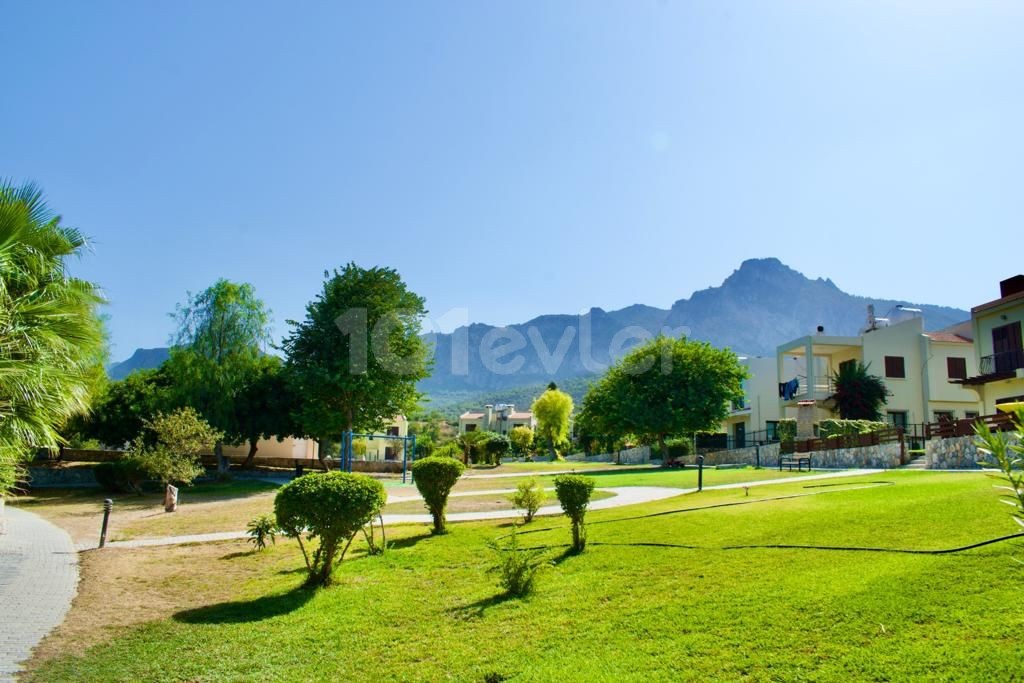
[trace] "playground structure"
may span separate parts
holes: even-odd
[[[402,450],[402,482],[407,484],[407,479],[410,475],[409,464],[415,460],[416,435],[402,436],[397,435],[356,433],[349,431],[342,434],[339,456],[339,467],[342,471],[353,472],[353,442],[357,439],[365,439],[371,441],[378,439],[388,440],[392,442],[401,442]]]

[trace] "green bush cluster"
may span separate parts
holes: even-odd
[[[673,461],[680,460],[691,454],[691,443],[690,439],[682,438],[672,438],[665,441],[665,456],[668,461]]]
[[[274,508],[277,525],[285,535],[297,539],[304,557],[308,573],[307,585],[330,586],[335,561],[341,562],[355,535],[378,515],[386,502],[386,492],[380,482],[366,475],[334,471],[327,473],[311,473],[298,478],[282,487],[275,497]],[[302,540],[304,534],[307,541],[318,540],[318,545],[311,555]]]
[[[431,455],[425,457],[443,457],[455,459],[461,461],[464,456],[464,451],[456,441],[451,441],[436,447]]]
[[[124,458],[119,460],[97,464],[93,470],[97,482],[103,490],[112,493],[140,493],[142,483],[147,477],[145,471],[134,458]]]
[[[780,442],[785,443],[790,443],[796,440],[797,428],[797,423],[796,419],[790,418],[785,418],[778,421],[777,434]]]
[[[870,433],[887,429],[891,426],[887,423],[868,420],[857,420],[827,419],[821,420],[818,424],[818,436],[821,438],[827,438],[837,436],[851,436]]]
[[[445,511],[448,497],[452,489],[464,471],[464,465],[457,459],[435,456],[415,461],[412,467],[414,481],[433,519],[433,534],[440,534],[445,533],[446,529]]]
[[[569,474],[571,475],[560,475],[555,478],[555,484],[556,494],[564,512],[570,519],[572,523],[572,548],[574,552],[581,552],[585,549],[586,537],[584,522],[584,517],[593,491],[595,487],[595,480],[589,477]]]

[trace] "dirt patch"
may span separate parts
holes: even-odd
[[[243,540],[212,543],[132,549],[106,549],[81,552],[79,556],[81,577],[77,595],[63,624],[46,637],[34,651],[30,668],[54,656],[74,652],[79,653],[92,646],[114,639],[129,626],[164,619],[180,611],[218,603],[238,596],[240,586],[269,571],[293,569],[302,564],[290,542],[256,554]]]

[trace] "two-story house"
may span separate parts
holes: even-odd
[[[863,362],[872,373],[882,378],[889,392],[887,404],[883,407],[889,421],[896,426],[935,421],[945,418],[964,418],[976,416],[981,408],[977,395],[959,382],[975,373],[976,363],[969,326],[959,325],[940,332],[925,333],[922,319],[918,314],[892,324],[869,313],[868,325],[859,336],[827,335],[820,327],[817,333],[782,344],[777,348],[778,399],[781,415],[796,418],[798,405],[814,405],[814,421],[834,417],[829,397],[834,394],[833,377],[845,363]]]
[[[459,434],[475,431],[488,431],[503,434],[509,434],[513,428],[520,426],[535,428],[535,422],[533,413],[529,411],[516,411],[513,404],[485,405],[483,410],[470,410],[459,416]]]
[[[1024,345],[1022,341],[1022,322],[1024,318],[1024,275],[1017,275],[1000,283],[1000,298],[972,308],[971,317],[976,365],[962,381],[963,387],[976,391],[985,415],[995,414],[1000,405],[1024,401]]]

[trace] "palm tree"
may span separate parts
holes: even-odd
[[[840,364],[839,369],[832,377],[835,393],[830,397],[841,419],[879,421],[881,417],[881,407],[886,404],[889,393],[882,379],[869,373],[869,366],[858,361]]]
[[[48,209],[39,190],[31,183],[18,187],[0,181],[0,496],[13,487],[19,463],[35,448],[56,448],[61,442],[58,430],[70,417],[87,411],[98,362],[102,362],[104,343],[103,325],[96,311],[102,299],[96,285],[67,275],[66,260],[83,252],[87,242],[77,230],[60,225],[60,219]]]

